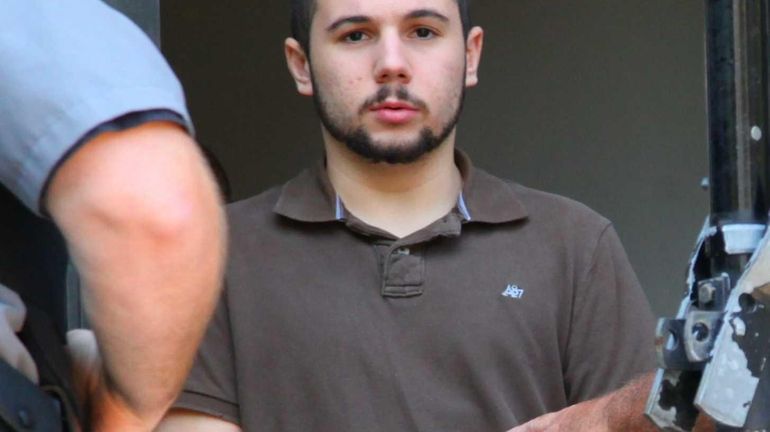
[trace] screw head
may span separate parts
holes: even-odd
[[[709,177],[704,177],[701,179],[700,186],[703,190],[708,190],[710,186],[710,181]]]

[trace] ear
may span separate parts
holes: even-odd
[[[469,31],[466,43],[466,74],[465,83],[466,87],[474,87],[478,82],[478,70],[480,62],[483,44],[483,37],[484,33],[481,27],[476,26]]]
[[[309,60],[299,42],[293,38],[287,38],[284,44],[284,48],[286,60],[289,71],[295,82],[298,91],[301,95],[310,96],[314,93],[312,84]]]

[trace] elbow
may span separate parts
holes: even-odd
[[[160,249],[180,247],[187,245],[198,247],[210,247],[221,241],[224,231],[224,218],[220,200],[213,184],[204,179],[176,183],[165,181],[148,190],[142,187],[127,187],[118,192],[111,191],[105,196],[83,205],[83,219],[108,232],[106,236],[111,236],[154,246]]]
[[[194,191],[156,191],[148,193],[140,191],[130,191],[119,197],[110,205],[103,206],[93,213],[96,217],[116,231],[138,236],[158,244],[174,244],[195,239],[206,231],[206,227],[218,224],[216,204],[212,197],[207,198]]]
[[[123,133],[106,134],[88,143],[64,164],[54,178],[48,191],[47,202],[51,215],[70,243],[77,244],[94,239],[107,242],[132,239],[153,241],[159,244],[180,242],[216,241],[223,236],[224,224],[221,200],[214,180],[195,144],[187,135],[173,127],[155,125],[137,128]]]

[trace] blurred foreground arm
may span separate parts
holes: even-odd
[[[205,161],[190,136],[174,123],[152,122],[118,132],[102,133],[82,146],[56,171],[45,197],[46,207],[65,237],[72,257],[83,280],[85,305],[99,344],[102,363],[100,373],[87,389],[92,430],[151,430],[174,400],[191,365],[195,351],[219,294],[225,250],[225,222],[216,186]]]

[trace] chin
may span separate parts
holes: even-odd
[[[432,151],[439,147],[441,143],[434,140],[426,139],[422,134],[421,136],[410,142],[391,142],[387,143],[374,141],[360,140],[354,140],[346,142],[347,147],[355,153],[373,163],[385,163],[394,165],[401,164],[408,164],[416,162]]]

